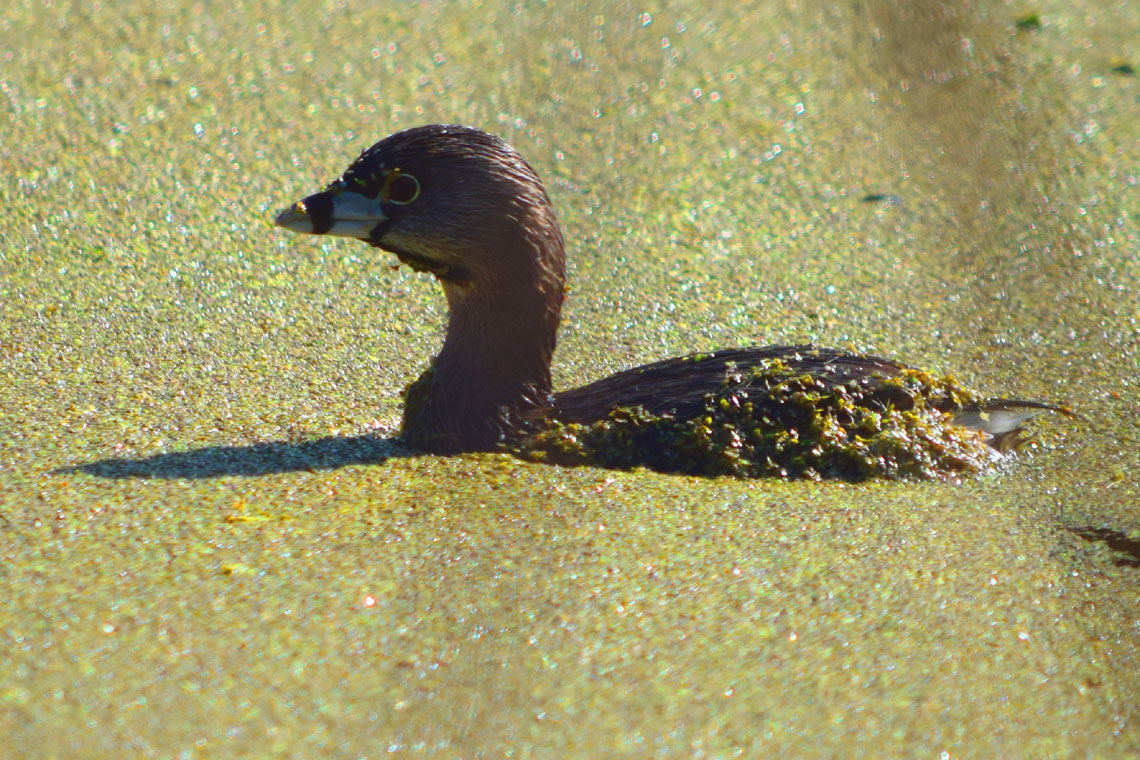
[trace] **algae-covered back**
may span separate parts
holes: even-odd
[[[552,421],[518,447],[519,454],[538,461],[626,468],[642,466],[666,472],[744,477],[834,477],[860,481],[869,477],[940,479],[993,470],[1001,458],[982,432],[953,424],[955,413],[935,402],[951,400],[956,407],[976,405],[972,395],[948,378],[935,380],[926,373],[908,369],[896,375],[837,384],[794,368],[778,358],[741,371],[728,371],[719,390],[705,395],[703,409],[697,414],[654,413],[640,407],[614,409],[606,418],[590,423]]]

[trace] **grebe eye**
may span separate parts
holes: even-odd
[[[388,201],[401,205],[409,204],[416,200],[420,193],[420,185],[414,176],[401,173],[388,183]]]

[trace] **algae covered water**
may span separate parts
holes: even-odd
[[[0,15],[0,88],[7,108],[1,289],[0,624],[9,644],[0,655],[0,729],[15,753],[31,757],[424,756],[718,756],[1124,756],[1137,751],[1137,298],[1135,179],[1140,173],[1134,41],[1140,21],[1131,6],[865,3],[845,10],[824,3],[508,6],[465,3],[181,6],[19,4]],[[432,281],[350,241],[304,241],[273,229],[270,217],[386,133],[425,122],[472,123],[510,140],[544,178],[567,236],[572,286],[555,360],[555,388],[568,388],[645,361],[738,345],[811,342],[894,357],[987,394],[1066,401],[1083,421],[1041,425],[1012,468],[959,483],[746,480],[534,464],[503,454],[421,457],[391,441],[405,388],[439,347],[447,311]]]

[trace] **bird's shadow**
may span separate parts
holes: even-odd
[[[352,437],[330,437],[304,442],[267,442],[241,446],[214,446],[181,452],[158,454],[141,458],[108,458],[55,470],[57,474],[80,472],[97,477],[112,479],[200,479],[230,476],[257,476],[291,472],[306,472],[335,469],[356,464],[379,464],[391,458],[412,456],[416,453],[402,445],[399,440],[364,435]]]

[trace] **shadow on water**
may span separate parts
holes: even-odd
[[[110,458],[56,470],[57,474],[80,472],[102,478],[198,479],[228,476],[257,476],[281,473],[329,470],[356,464],[379,464],[391,458],[410,456],[414,453],[394,440],[364,435],[353,437],[330,437],[298,443],[284,442],[268,442],[242,446],[216,446],[181,452],[160,454],[138,459]]]

